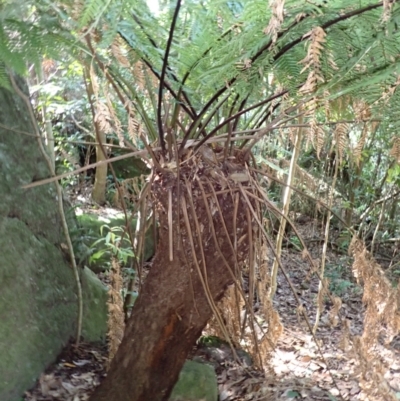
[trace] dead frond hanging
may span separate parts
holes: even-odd
[[[400,137],[394,137],[392,140],[393,143],[390,152],[390,156],[394,157],[395,158],[397,163],[400,163]]]
[[[100,131],[109,134],[114,131],[113,130],[111,124],[111,115],[109,109],[106,104],[99,100],[97,101],[96,102],[96,109],[95,122],[98,124]]]
[[[283,327],[278,312],[273,307],[270,297],[271,280],[270,269],[268,265],[267,248],[265,241],[262,244],[259,248],[259,274],[260,278],[258,288],[258,294],[264,317],[265,317],[267,326],[266,333],[260,342],[259,347],[262,358],[265,372],[267,371],[269,362],[271,359],[279,338],[283,332]]]
[[[111,52],[112,54],[121,66],[125,68],[129,68],[130,67],[130,63],[127,57],[126,56],[126,50],[123,46],[123,42],[121,38],[119,37],[115,37],[111,46]]]
[[[124,319],[123,302],[121,294],[123,283],[120,266],[117,260],[113,257],[112,262],[112,268],[110,274],[110,281],[111,281],[109,290],[108,311],[109,311],[108,318],[108,335],[109,343],[108,341],[109,353],[108,366],[116,353],[123,336],[125,327]]]
[[[364,148],[369,131],[367,122],[366,124],[365,122],[362,130],[361,135],[357,143],[353,148],[351,153],[356,165],[359,165],[361,157],[362,151]]]
[[[388,21],[390,18],[392,9],[395,2],[394,0],[383,0],[383,10],[381,19],[383,23]]]
[[[335,128],[334,134],[336,146],[336,149],[338,157],[337,163],[341,164],[343,160],[343,157],[344,153],[348,146],[348,125],[344,123],[338,123]]]
[[[311,142],[316,150],[318,159],[320,158],[321,151],[325,142],[325,132],[322,127],[318,124],[315,118],[313,118],[310,123],[310,127],[309,134],[311,137]]]
[[[274,44],[277,39],[279,31],[284,19],[284,8],[285,0],[270,0],[270,4],[269,7],[272,11],[272,15],[269,22],[267,27],[262,31],[267,35],[271,35],[272,41]]]
[[[323,28],[317,26],[305,35],[304,34],[304,38],[309,38],[309,44],[308,48],[307,55],[304,59],[299,62],[304,65],[304,66],[300,73],[302,73],[307,70],[309,70],[308,76],[305,83],[302,86],[299,91],[305,94],[314,92],[318,85],[318,83],[322,83],[325,82],[321,69],[321,53],[324,48],[323,43],[325,42],[325,38],[326,34]]]
[[[218,304],[218,308],[225,325],[225,330],[228,332],[230,339],[235,347],[239,348],[241,343],[242,335],[242,312],[245,304],[243,298],[238,289],[235,285],[231,285],[227,290],[222,300]],[[224,338],[224,333],[217,321],[215,317],[212,318],[207,327],[206,332],[221,338]]]
[[[142,125],[136,118],[132,108],[129,106],[128,125],[128,130],[127,128],[129,138],[135,146],[137,146],[138,140],[144,133],[143,130]]]
[[[357,238],[353,238],[349,249],[354,258],[353,273],[358,282],[362,282],[364,287],[363,303],[366,307],[364,322],[364,330],[362,336],[355,339],[354,343],[356,353],[360,362],[360,385],[369,396],[387,400],[396,400],[395,394],[391,391],[384,377],[386,370],[380,357],[379,348],[381,338],[387,345],[400,331],[400,292],[398,287],[394,288],[386,277],[381,267],[366,249],[364,243]]]

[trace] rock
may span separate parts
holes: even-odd
[[[0,296],[0,400],[7,401],[17,400],[25,390],[32,386],[41,373],[56,357],[75,330],[77,311],[76,290],[71,268],[66,265],[59,250],[44,237],[38,237],[18,218],[3,218],[0,225]]]
[[[180,374],[179,379],[175,386],[169,399],[169,401],[218,401],[218,389],[217,378],[214,369],[209,365],[193,361],[186,361]]]
[[[18,401],[24,392],[31,387],[46,367],[54,361],[61,350],[75,333],[77,317],[77,293],[74,275],[61,250],[65,241],[59,214],[56,190],[54,184],[48,184],[26,189],[21,187],[26,184],[49,177],[49,169],[40,151],[36,137],[23,133],[35,134],[35,129],[25,102],[11,91],[0,88],[0,247],[1,251],[0,270],[0,401]],[[84,272],[82,279],[85,302],[84,332],[89,339],[100,339],[105,337],[104,313],[104,291],[93,277]],[[21,80],[16,80],[26,93],[26,86]]]
[[[108,329],[107,323],[108,315],[107,301],[108,299],[108,289],[91,270],[86,267],[83,270],[81,277],[82,289],[84,297],[84,308],[82,334],[85,341],[92,342],[105,341]]]

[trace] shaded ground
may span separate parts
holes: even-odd
[[[329,311],[332,305],[328,300],[316,334],[317,345],[306,324],[300,316],[296,300],[284,276],[280,273],[278,279],[279,284],[274,304],[284,326],[284,332],[279,341],[271,362],[269,371],[267,375],[248,366],[244,358],[241,364],[235,361],[229,348],[222,346],[212,350],[200,347],[193,352],[192,358],[205,360],[213,364],[218,375],[220,401],[247,400],[352,400],[370,400],[358,385],[359,365],[349,345],[345,343],[342,329],[345,325],[331,326],[329,319]],[[43,374],[36,387],[27,393],[24,399],[28,401],[79,401],[88,399],[89,395],[105,373],[107,354],[104,348],[82,343],[77,349],[72,346],[66,348],[56,364]],[[363,328],[362,288],[355,283],[351,273],[351,259],[333,244],[327,254],[326,267],[326,275],[330,280],[330,290],[342,299],[342,306],[340,316],[343,322],[347,320],[351,335],[361,335]],[[288,241],[282,255],[282,262],[312,323],[314,323],[316,298],[319,281],[315,278],[309,279],[310,268],[294,244]],[[400,340],[397,336],[390,344],[379,346],[379,354],[386,369],[384,376],[392,391],[400,396]],[[322,246],[322,231],[316,228],[314,222],[310,221],[299,228],[314,260],[320,259]],[[390,258],[386,258],[386,263],[390,263]]]

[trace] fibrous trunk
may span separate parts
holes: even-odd
[[[195,156],[188,157],[179,169],[169,168],[155,170],[152,191],[158,212],[160,236],[155,259],[148,275],[144,282],[127,325],[124,337],[115,357],[112,362],[107,376],[91,397],[90,401],[156,401],[167,400],[187,356],[213,313],[213,304],[222,297],[226,288],[236,280],[235,276],[248,253],[249,242],[248,233],[249,222],[246,213],[247,204],[241,198],[238,181],[245,182],[246,172],[239,153],[228,161],[218,160],[219,154],[209,148],[205,148]]]

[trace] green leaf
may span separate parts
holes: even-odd
[[[106,250],[100,250],[96,252],[90,256],[90,262],[91,262],[95,261],[99,259],[105,254]]]

